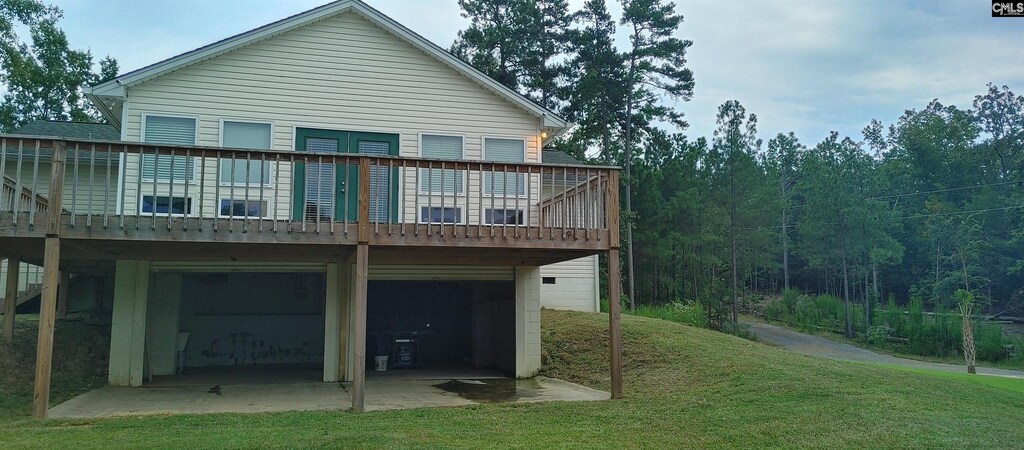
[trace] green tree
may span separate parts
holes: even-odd
[[[840,268],[847,338],[853,336],[852,312],[850,302],[850,267],[854,261],[865,258],[871,241],[861,219],[870,214],[867,203],[863,201],[863,190],[860,186],[870,167],[870,160],[857,143],[848,138],[840,140],[838,134],[834,132],[807,153],[804,159],[803,172],[804,181],[801,185],[801,194],[804,200],[804,208],[798,227],[801,237],[803,253],[813,267],[824,268]]]
[[[459,0],[462,16],[471,20],[468,28],[460,32],[450,51],[500,83],[527,96],[548,108],[556,111],[561,105],[558,82],[565,67],[558,62],[558,56],[564,52],[566,43],[566,31],[570,22],[566,0]]]
[[[568,102],[562,113],[578,125],[570,138],[577,148],[587,148],[595,145],[599,147],[601,162],[611,165],[615,133],[618,121],[624,116],[626,92],[622,55],[615,49],[613,43],[615,24],[607,10],[605,0],[587,0],[582,10],[573,15],[573,20],[581,23],[582,27],[569,30],[567,36],[570,54],[566,75],[568,79],[563,96]]]
[[[693,42],[673,37],[684,18],[674,12],[675,3],[662,4],[661,0],[622,0],[623,12],[620,22],[628,31],[630,47],[624,54],[626,69],[626,111],[624,129],[624,165],[625,187],[624,199],[626,243],[626,278],[631,308],[635,308],[635,283],[633,245],[632,200],[633,181],[631,177],[635,128],[646,128],[652,120],[667,120],[682,128],[686,127],[681,112],[660,103],[664,97],[687,101],[692,97],[694,82],[693,72],[686,67],[686,52]]]
[[[738,278],[740,246],[748,244],[751,236],[762,225],[757,219],[759,193],[764,192],[761,182],[764,178],[755,160],[762,142],[757,138],[757,115],[747,113],[745,109],[738,101],[732,100],[719,106],[713,143],[713,150],[719,155],[716,159],[720,165],[714,168],[717,175],[718,202],[722,205],[728,218],[729,263],[731,271],[731,282],[732,300],[730,313],[732,323],[738,322]]]
[[[795,186],[799,179],[799,163],[800,153],[806,149],[799,141],[793,132],[786,134],[780,133],[768,142],[768,152],[764,155],[766,167],[778,182],[778,196],[781,214],[780,231],[782,249],[784,289],[790,289],[789,257],[789,243],[790,213],[794,200],[793,196]]]
[[[100,61],[98,72],[94,72],[93,57],[88,50],[72,50],[65,34],[56,24],[63,15],[59,8],[44,5],[37,0],[1,0],[0,5],[0,81],[5,91],[0,110],[0,130],[10,131],[30,121],[39,119],[89,121],[100,120],[100,116],[85,99],[81,88],[115,76],[118,69],[116,61],[108,56]],[[21,42],[15,31],[18,23],[28,29],[31,45]]]

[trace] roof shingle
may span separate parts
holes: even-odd
[[[100,123],[93,123],[62,121],[38,120],[26,124],[12,132],[12,134],[59,137],[73,139],[104,140],[120,141],[120,132],[112,125]]]

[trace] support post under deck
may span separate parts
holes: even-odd
[[[7,259],[7,275],[5,295],[4,320],[3,327],[3,339],[7,342],[13,342],[14,324],[17,306],[17,299],[20,270],[20,259],[11,257]]]

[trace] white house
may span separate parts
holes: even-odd
[[[113,385],[140,386],[152,376],[173,376],[210,367],[269,365],[313,370],[322,381],[353,381],[353,404],[362,407],[362,378],[375,356],[388,356],[392,368],[497,370],[516,377],[531,377],[541,368],[540,307],[598,311],[597,254],[618,258],[617,170],[545,159],[544,145],[568,129],[567,121],[492,80],[444,50],[358,0],[340,0],[139,69],[87,89],[87,95],[112,126],[118,139],[100,139],[51,123],[36,141],[25,135],[2,136],[5,185],[0,224],[14,230],[0,238],[11,259],[52,266],[68,273],[111,273],[114,286],[109,381]],[[56,293],[42,290],[43,322]]]

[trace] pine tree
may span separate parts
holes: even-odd
[[[662,4],[660,0],[622,0],[623,12],[620,24],[624,26],[629,34],[630,49],[623,55],[626,65],[626,111],[624,129],[624,139],[625,149],[623,158],[625,184],[624,203],[624,223],[626,238],[626,279],[631,309],[636,307],[633,242],[632,177],[633,150],[636,129],[643,129],[653,120],[669,120],[681,129],[686,127],[682,113],[659,102],[664,97],[687,101],[693,94],[694,80],[692,71],[685,67],[687,49],[692,45],[691,41],[679,39],[673,36],[683,21],[683,16],[674,13],[675,3]]]
[[[563,112],[567,119],[577,123],[577,128],[570,139],[582,147],[599,146],[601,162],[611,165],[614,131],[619,120],[624,115],[626,92],[622,55],[613,47],[615,24],[607,10],[605,0],[587,0],[583,9],[573,15],[573,20],[583,24],[581,28],[569,30],[567,37],[571,56],[567,64],[572,70],[565,71],[568,79],[563,97],[568,101]]]

